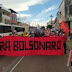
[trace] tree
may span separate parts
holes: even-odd
[[[53,28],[52,25],[47,25],[47,28],[51,28],[49,29]]]

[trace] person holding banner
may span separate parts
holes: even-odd
[[[66,49],[67,51],[66,46],[67,34],[66,35],[64,31],[63,33],[64,43],[63,42],[64,48],[64,52],[66,55]]]
[[[61,22],[60,29],[63,30],[64,43],[64,51],[66,55],[66,41],[68,37],[67,34],[68,36],[69,30],[69,29],[64,20]]]
[[[28,35],[27,31],[24,37],[29,37],[29,33]]]
[[[23,28],[23,31],[20,36],[27,37],[29,37],[28,33],[25,31],[25,28]]]
[[[12,36],[18,36],[18,34],[16,30],[15,30],[12,32]]]
[[[35,30],[35,37],[40,37],[40,33],[39,28],[36,32]]]
[[[40,28],[40,37],[44,37],[45,35],[45,27],[44,26]]]

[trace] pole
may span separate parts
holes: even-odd
[[[51,26],[52,24],[52,17],[54,16],[50,15],[51,19]]]

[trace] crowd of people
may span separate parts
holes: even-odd
[[[12,31],[13,32],[8,35],[10,36],[17,36],[30,37],[42,37],[55,36],[64,36],[65,34],[66,33],[62,30],[57,30],[54,28],[49,29],[51,28],[45,28],[44,26],[39,29],[34,30],[36,31],[32,31],[29,33],[28,34],[25,30],[25,28],[23,28],[22,33],[18,35],[17,31],[16,30]]]
[[[49,29],[51,28],[45,28],[44,26],[39,29],[35,29],[37,30],[31,32],[28,34],[25,30],[24,28],[23,31],[21,35],[19,36],[28,37],[26,36],[31,37],[42,37],[55,36],[64,36],[65,34],[66,33],[62,30],[59,30],[61,31],[54,29],[56,28]]]

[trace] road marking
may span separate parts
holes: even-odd
[[[13,71],[22,60],[24,57],[24,56],[20,58],[20,59],[11,70],[10,72],[14,72]]]

